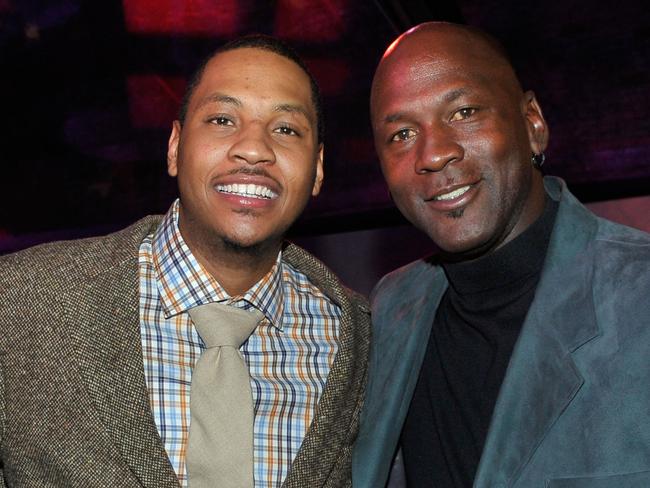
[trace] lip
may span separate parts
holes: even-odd
[[[438,210],[445,211],[451,211],[465,206],[474,198],[478,191],[480,181],[477,182],[451,185],[438,190],[432,195],[425,199],[428,205]],[[446,197],[443,199],[440,197]]]
[[[214,178],[210,183],[216,197],[220,199],[234,207],[256,208],[261,209],[272,206],[278,198],[281,193],[281,185],[272,178],[266,175],[254,174],[237,173]]]

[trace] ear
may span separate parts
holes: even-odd
[[[531,91],[527,91],[524,95],[524,114],[526,121],[529,140],[532,153],[537,154],[543,153],[547,146],[549,137],[549,131],[540,106],[536,99],[535,94]]]
[[[175,120],[173,123],[171,132],[168,143],[167,166],[168,174],[172,177],[176,177],[178,173],[178,155],[179,143],[181,131],[181,126],[179,120]]]
[[[316,156],[316,174],[312,191],[312,196],[315,197],[319,194],[323,181],[324,176],[323,167],[323,161],[324,147],[321,142],[318,152]]]

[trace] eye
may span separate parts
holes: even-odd
[[[225,116],[216,116],[209,119],[209,122],[216,125],[225,126],[230,126],[234,125],[234,122],[229,118]]]
[[[293,136],[300,136],[300,134],[296,130],[291,127],[284,125],[275,128],[274,132],[282,135]]]
[[[406,141],[416,136],[415,130],[409,128],[405,128],[398,131],[391,136],[390,141],[395,142]]]
[[[476,113],[478,109],[473,107],[465,107],[460,109],[453,114],[451,118],[452,121],[464,120],[470,117]]]

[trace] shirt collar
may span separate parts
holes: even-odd
[[[184,312],[193,307],[214,302],[223,302],[246,309],[254,307],[263,312],[272,325],[282,331],[282,316],[284,309],[284,293],[282,284],[283,270],[282,253],[280,252],[273,267],[265,276],[242,295],[230,296],[225,290],[199,263],[183,239],[178,226],[179,209],[180,203],[178,199],[171,206],[154,235],[152,243],[154,272],[164,314],[166,319]]]

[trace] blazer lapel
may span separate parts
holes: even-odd
[[[139,308],[138,247],[147,230],[126,235],[132,242],[117,242],[112,254],[98,256],[98,262],[102,264],[102,271],[88,278],[85,286],[70,293],[67,319],[76,357],[85,385],[108,435],[128,466],[145,487],[179,487],[178,482],[158,433],[150,408],[143,364],[139,326]],[[113,262],[104,262],[107,256],[114,258]]]
[[[433,264],[431,260],[420,260],[387,276],[378,286],[378,292],[372,299],[373,341],[370,357],[370,371],[365,407],[363,411],[359,436],[356,443],[353,464],[355,486],[383,486],[390,470],[401,430],[419,374],[438,305],[448,285],[446,278],[441,268]]]
[[[545,267],[532,304],[515,348],[496,403],[490,427],[475,479],[474,487],[491,487],[512,486],[556,420],[572,401],[584,381],[573,362],[572,352],[598,335],[591,290],[592,261],[589,246],[596,225],[594,219],[586,214],[586,210],[568,195],[563,195],[547,255]]]

